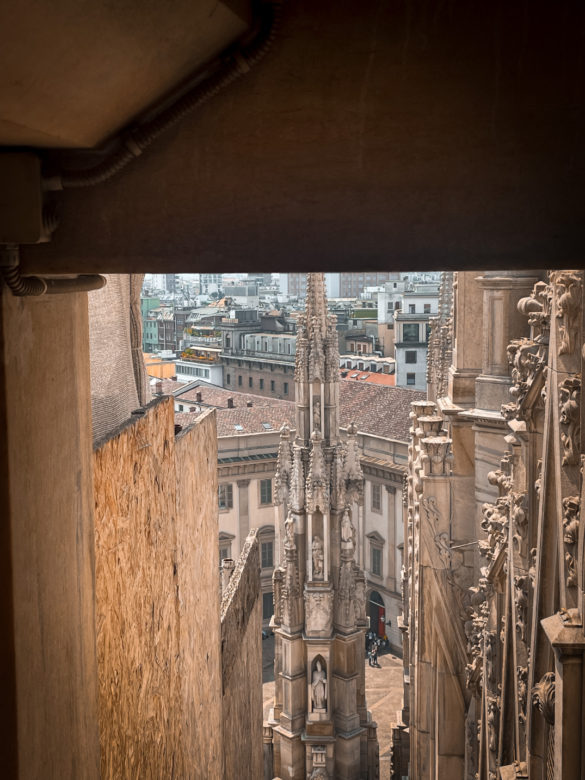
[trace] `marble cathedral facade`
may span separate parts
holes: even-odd
[[[327,313],[323,273],[308,274],[306,310],[298,322],[295,380],[296,394],[296,435],[294,442],[287,427],[281,433],[275,488],[277,492],[276,544],[278,563],[274,571],[275,703],[264,729],[265,753],[265,778],[279,777],[283,780],[372,780],[378,776],[378,748],[375,725],[367,710],[365,698],[364,630],[366,623],[366,580],[355,559],[357,508],[363,501],[363,480],[355,427],[351,426],[342,441],[339,431],[339,363],[335,317]]]
[[[413,404],[405,536],[408,545],[403,582],[405,703],[396,744],[410,742],[410,750],[394,750],[393,778],[409,777],[418,780],[576,780],[585,776],[585,637],[583,620],[585,591],[584,534],[580,528],[585,450],[583,440],[581,384],[584,355],[583,271],[496,273],[459,272],[454,281],[453,311],[434,324],[429,365],[429,401]]]

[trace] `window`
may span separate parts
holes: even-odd
[[[230,553],[231,545],[222,545],[219,549],[219,557],[220,567],[222,563],[222,561],[226,558],[230,558]]]
[[[415,304],[409,304],[409,313],[412,314],[416,313],[416,308]]]
[[[283,385],[283,392],[285,395],[288,394],[289,391],[288,386],[288,382],[284,382]]]
[[[231,377],[229,373],[227,373],[226,376],[226,383],[227,385],[231,384]]]
[[[249,381],[248,384],[251,389],[253,386],[253,378],[251,377],[249,377]]]
[[[416,323],[404,323],[403,326],[403,342],[417,342],[419,339],[419,325]]]
[[[382,512],[382,488],[380,484],[372,483],[372,490],[371,494],[372,506],[372,510],[376,512]]]
[[[262,593],[262,617],[263,621],[269,620],[272,616],[273,612],[273,592]]]
[[[372,546],[371,549],[371,568],[372,574],[378,576],[382,576],[382,565],[381,560],[382,556],[382,552],[380,548]]]
[[[425,303],[424,306],[424,313],[426,314],[430,314],[431,312],[431,304],[429,303]]]
[[[224,511],[233,508],[233,489],[232,484],[220,484],[218,487],[219,505],[219,509]]]
[[[407,350],[405,353],[405,363],[408,363],[413,364],[417,363],[417,352],[414,350]]]
[[[275,382],[276,381],[272,380],[270,382],[270,387],[271,391],[275,391]]]
[[[182,412],[184,409],[184,408],[183,404],[179,404],[178,407],[178,411]]]
[[[260,378],[259,381],[259,387],[262,391],[264,388],[264,379]]]
[[[264,479],[260,481],[260,504],[265,505],[272,504],[272,479]]]
[[[241,386],[242,384],[242,376],[240,375],[238,375],[238,386]]]
[[[416,377],[415,373],[407,373],[407,385],[415,385],[416,383]]]
[[[268,569],[273,567],[273,541],[267,541],[261,543],[261,569]]]

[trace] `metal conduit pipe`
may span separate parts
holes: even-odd
[[[23,276],[20,269],[19,249],[18,245],[5,245],[0,248],[0,269],[2,273],[2,278],[13,294],[18,297],[33,296],[41,296],[45,294],[64,294],[74,292],[86,292],[103,288],[106,283],[106,278],[101,275],[80,275],[76,277],[56,278],[50,278],[35,276]]]
[[[253,40],[227,56],[219,65],[215,73],[193,87],[152,119],[121,135],[120,140],[122,146],[102,162],[90,169],[79,171],[64,171],[59,175],[44,179],[45,190],[57,190],[73,188],[89,187],[107,181],[119,172],[142,153],[157,137],[181,120],[184,116],[203,104],[257,64],[266,54],[273,44],[280,22],[283,0],[270,0],[262,5],[259,28]]]

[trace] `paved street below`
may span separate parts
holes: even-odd
[[[380,753],[380,780],[390,780],[390,765],[391,729],[397,720],[397,711],[402,708],[402,660],[390,652],[378,656],[380,668],[371,667],[365,661],[366,677],[366,693],[368,708],[372,714],[372,718],[377,722]],[[263,650],[263,688],[264,718],[266,719],[273,702],[274,686],[273,662],[274,656],[274,637],[272,636],[262,642]]]

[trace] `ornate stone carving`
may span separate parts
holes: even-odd
[[[555,284],[556,296],[556,316],[559,321],[559,334],[560,338],[559,355],[572,355],[575,348],[575,336],[577,332],[577,325],[580,308],[581,290],[582,282],[580,273],[565,271],[552,273],[551,280]]]
[[[528,670],[526,666],[516,666],[517,688],[518,712],[519,721],[524,724],[526,720],[527,694],[527,690]]]
[[[293,448],[293,460],[292,471],[290,479],[290,492],[289,496],[290,506],[294,511],[300,512],[304,509],[305,491],[304,470],[302,456],[302,448],[294,443]]]
[[[559,385],[560,401],[560,422],[562,429],[561,436],[564,452],[562,460],[562,465],[578,465],[579,458],[580,413],[579,406],[581,381],[576,377],[568,377]]]
[[[511,492],[509,501],[510,513],[510,519],[512,526],[512,530],[513,540],[519,552],[524,555],[525,551],[525,543],[528,531],[528,518],[525,509],[526,493]]]
[[[555,674],[552,672],[547,672],[536,685],[532,688],[532,703],[542,714],[546,722],[550,725],[554,724],[555,704]]]
[[[491,754],[495,754],[497,750],[498,736],[499,712],[499,703],[496,697],[489,697],[487,704],[487,718],[488,748]]]
[[[506,498],[498,498],[496,504],[484,503],[482,507],[483,520],[481,522],[481,526],[487,535],[487,545],[480,545],[480,550],[488,560],[493,560],[499,545],[505,543],[507,534],[508,520],[508,502]]]
[[[274,625],[276,626],[280,626],[282,622],[282,597],[283,585],[284,569],[281,567],[276,567],[273,572],[272,580],[273,584]]]
[[[495,668],[496,660],[496,636],[494,632],[486,632],[484,639],[484,652],[486,668],[486,676],[487,680],[490,684],[494,684],[496,680]]]
[[[332,626],[333,602],[333,592],[329,590],[311,590],[305,589],[304,600],[305,598],[305,626],[308,635],[312,635],[321,636],[330,634]]]
[[[284,545],[285,557],[284,571],[282,577],[283,582],[280,589],[281,595],[281,623],[291,629],[298,629],[302,623],[302,602],[297,550],[294,538],[291,516],[287,520],[287,533]]]
[[[341,545],[342,551],[348,551],[352,558],[355,548],[355,529],[351,521],[349,510],[350,509],[346,507],[343,514],[340,526],[341,540]]]
[[[531,338],[513,339],[508,347],[508,361],[511,367],[512,386],[510,390],[512,402],[502,406],[502,415],[508,420],[516,417],[528,422],[532,416],[532,406],[542,401],[541,397],[530,392],[536,385],[540,388],[544,380],[544,371],[548,355],[551,301],[552,294],[550,286],[543,282],[537,282],[530,297],[522,298],[518,304],[518,310],[527,316],[531,329]]]
[[[313,669],[311,687],[312,711],[325,713],[327,709],[327,674],[321,659],[317,659]]]
[[[287,493],[289,489],[292,470],[292,447],[290,439],[290,428],[285,424],[280,431],[280,437],[277,464],[275,478],[274,482],[276,503],[281,504],[286,500]]]
[[[312,541],[312,580],[323,580],[324,576],[324,558],[323,541],[319,535],[314,535]]]
[[[516,609],[516,629],[519,633],[522,641],[526,641],[527,624],[528,602],[527,586],[529,580],[528,575],[516,575],[514,578],[514,594]]]
[[[451,440],[445,437],[439,436],[421,438],[422,455],[421,461],[423,472],[425,476],[450,476],[453,457],[450,452]]]
[[[563,540],[565,548],[565,558],[567,569],[566,583],[567,587],[577,587],[577,571],[575,554],[579,531],[579,516],[580,504],[578,496],[570,496],[563,499]]]
[[[330,490],[328,470],[323,451],[323,440],[320,432],[314,430],[311,436],[309,469],[305,485],[306,498],[305,498],[307,511],[311,513],[317,511],[326,512],[329,508]]]

